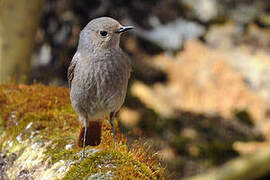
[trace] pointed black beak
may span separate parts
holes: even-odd
[[[120,29],[116,31],[116,33],[120,33],[125,32],[129,30],[135,28],[132,26],[124,26],[120,27]]]

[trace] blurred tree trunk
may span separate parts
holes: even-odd
[[[21,82],[27,80],[30,67],[30,60],[32,51],[34,44],[35,36],[44,0],[0,0],[0,84],[10,82],[11,80],[15,82]]]

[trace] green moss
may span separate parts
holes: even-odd
[[[86,160],[79,164],[74,165],[67,174],[64,179],[86,179],[90,176],[97,173],[105,174],[110,171],[112,174],[117,176],[119,179],[136,177],[146,179],[158,179],[148,166],[136,160],[134,160],[130,154],[125,152],[110,150],[102,150],[104,151],[97,152],[93,155],[87,158]],[[124,171],[128,167],[129,172]]]
[[[69,98],[69,90],[66,88],[40,85],[39,83],[31,86],[21,85],[0,85],[0,129],[1,133],[0,146],[1,150],[12,152],[19,151],[23,151],[24,146],[38,142],[44,142],[45,146],[44,157],[43,161],[49,162],[49,166],[61,160],[70,160],[74,162],[80,158],[80,154],[81,149],[75,146],[80,126],[77,120],[77,116],[72,108]],[[119,133],[118,128],[116,128],[118,144],[118,150],[114,151],[113,137],[110,124],[104,120],[102,127],[102,140],[101,145],[94,147],[100,150],[82,162],[72,166],[64,179],[76,179],[80,177],[86,178],[99,173],[104,176],[106,172],[112,172],[115,177],[140,177],[143,179],[160,179],[163,175],[163,169],[160,164],[160,160],[156,154],[150,152],[146,146],[138,142],[132,147],[128,147],[126,139]],[[65,148],[67,144],[74,144],[70,150]],[[10,148],[7,142],[12,142],[12,148]]]

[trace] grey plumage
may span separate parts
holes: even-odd
[[[107,114],[117,112],[123,104],[126,94],[128,82],[131,71],[131,64],[127,55],[123,52],[119,46],[120,36],[121,32],[125,31],[124,27],[114,19],[106,17],[102,17],[93,20],[89,23],[86,26],[81,32],[77,51],[74,56],[69,67],[68,72],[69,87],[71,88],[70,96],[72,105],[75,110],[78,114],[80,122],[86,127],[89,127],[89,123],[102,120]],[[125,29],[127,30],[132,28],[130,27]],[[91,128],[86,130],[91,131]]]
[[[123,104],[126,93],[129,75],[130,77],[131,67],[127,57],[123,53],[120,48],[118,49],[110,50],[96,53],[95,55],[82,53],[78,50],[74,57],[72,61],[72,65],[75,64],[73,75],[73,79],[71,83],[71,99],[72,105],[75,110],[80,116],[84,116],[88,115],[90,120],[97,120],[101,118],[113,111],[118,111]]]

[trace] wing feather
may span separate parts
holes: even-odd
[[[68,75],[67,73],[68,79],[68,83],[70,89],[71,87],[72,81],[74,76],[74,72],[76,65],[77,61],[74,59],[77,57],[74,57],[69,66],[68,71]]]

